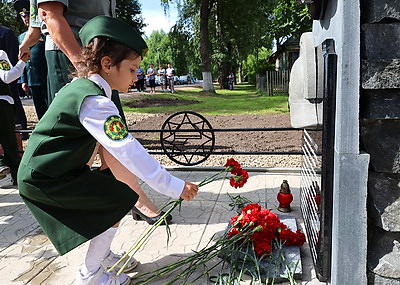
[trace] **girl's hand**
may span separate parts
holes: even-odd
[[[199,187],[198,186],[194,184],[189,182],[185,182],[185,186],[181,195],[180,194],[180,198],[181,198],[186,201],[190,201],[191,200],[197,195]]]

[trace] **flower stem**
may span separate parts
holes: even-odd
[[[174,202],[172,207],[169,208],[160,218],[156,223],[152,225],[136,243],[113,265],[108,271],[109,272],[113,270],[123,259],[129,256],[129,257],[118,272],[117,271],[117,275],[120,275],[124,270],[127,265],[131,259],[137,252],[147,241],[153,232],[163,223],[168,224],[166,220],[168,216],[176,207],[182,203],[183,199],[180,198]]]

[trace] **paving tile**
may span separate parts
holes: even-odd
[[[213,182],[202,187],[195,199],[190,202],[182,202],[182,207],[173,211],[173,222],[170,226],[171,235],[167,244],[166,226],[159,226],[149,240],[134,256],[140,261],[136,271],[129,274],[133,277],[138,273],[144,273],[190,256],[194,250],[198,250],[213,242],[224,233],[230,218],[236,214],[229,205],[231,201],[228,195],[242,195],[280,214],[286,215],[277,211],[278,203],[276,197],[283,179],[288,180],[294,199],[292,206],[293,212],[286,214],[296,217],[299,227],[304,230],[300,209],[299,193],[300,185],[300,176],[291,174],[273,174],[262,172],[251,172],[248,183],[242,188],[235,189],[230,186],[228,180],[224,180]],[[59,256],[19,197],[17,188],[7,185],[0,186],[0,284],[9,285],[19,284],[42,285],[69,285],[74,283],[76,269],[84,259],[88,244],[84,244],[63,256]],[[129,212],[122,220],[118,231],[112,245],[112,250],[119,252],[128,250],[149,227],[146,222],[133,220]],[[304,244],[301,248],[302,262],[302,284],[314,285],[323,284],[316,279],[308,246]],[[187,181],[198,183],[213,173],[209,171],[174,171],[173,174]],[[173,199],[156,192],[146,185],[142,184],[143,188],[148,195],[160,207]],[[192,284],[206,285],[209,278],[205,275]],[[173,277],[167,277],[160,281],[151,281],[151,285],[161,284]],[[241,285],[250,284],[249,276],[245,276],[244,280]],[[219,262],[220,258],[214,258],[213,263]]]

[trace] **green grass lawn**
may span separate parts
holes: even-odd
[[[168,113],[172,114],[181,111],[192,111],[207,115],[214,115],[219,114],[223,115],[236,114],[277,114],[288,113],[288,96],[267,96],[259,94],[253,85],[247,84],[239,84],[235,86],[235,90],[220,90],[216,85],[216,94],[205,94],[201,88],[187,88],[177,89],[175,94],[166,93],[164,94],[149,94],[141,95],[141,98],[150,100],[157,98],[166,98],[174,100],[191,100],[200,101],[198,103],[187,105],[172,105],[156,107],[134,108],[124,107],[124,112],[153,113]]]

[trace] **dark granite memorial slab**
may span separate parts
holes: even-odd
[[[400,20],[400,0],[386,0],[384,1],[380,0],[362,0],[361,3],[362,8],[361,11],[361,23],[371,23],[384,21],[384,22],[396,20]]]
[[[361,59],[380,60],[384,60],[399,59],[400,57],[399,38],[400,40],[400,22],[396,23],[376,24],[363,24],[361,27]]]
[[[400,89],[388,89],[384,90],[380,89],[361,90],[360,103],[360,114],[361,118],[368,119],[400,119]]]
[[[369,218],[373,221],[374,225],[379,227],[386,231],[400,232],[400,174],[377,173],[369,170],[368,183],[368,208]]]
[[[400,173],[400,119],[374,120],[360,119],[360,136],[362,148],[365,151],[370,154],[370,165],[375,172]]]

